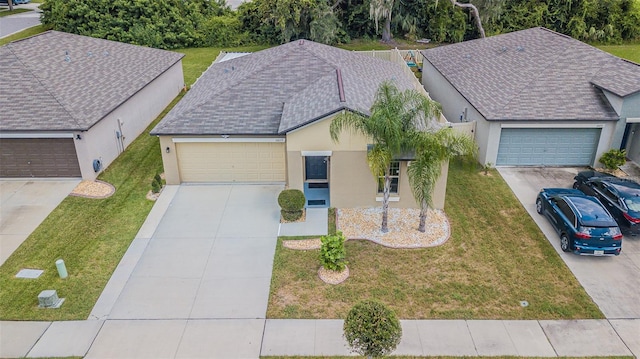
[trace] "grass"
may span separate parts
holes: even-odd
[[[367,358],[360,356],[333,356],[329,357],[325,356],[261,356],[260,359],[352,359]],[[605,357],[558,357],[558,359],[600,359],[598,358],[607,359],[624,359],[635,358],[632,356],[607,356]],[[538,358],[543,359],[543,357],[529,357],[507,356],[494,356],[488,357],[478,356],[474,356],[473,359],[533,359]],[[429,359],[467,359],[470,357],[441,356],[428,356]],[[412,359],[425,358],[427,357],[405,356],[390,356],[394,359]]]
[[[12,11],[8,10],[0,10],[0,17],[2,17],[17,14],[25,12],[33,11],[29,9],[15,9]]]
[[[0,39],[0,46],[4,45],[10,42],[29,37],[46,31],[50,29],[44,25],[38,25],[33,27],[26,29],[17,33],[4,38]]]
[[[317,276],[319,266],[318,251],[296,251],[283,248],[281,238],[277,243],[267,318],[344,318],[349,309],[358,301],[367,298],[375,298],[390,306],[401,319],[558,319],[603,318],[603,315],[585,292],[496,171],[491,171],[489,176],[470,173],[452,164],[449,174],[446,212],[451,223],[452,237],[443,245],[435,248],[403,250],[385,248],[367,241],[348,241],[346,245],[350,279],[339,285],[324,284]],[[522,299],[531,303],[525,309],[519,305]]]
[[[636,44],[612,45],[598,45],[597,47],[602,50],[610,53],[616,56],[638,63],[640,63],[640,43]]]

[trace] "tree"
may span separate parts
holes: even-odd
[[[384,25],[382,33],[382,42],[391,42],[391,25],[392,13],[394,6],[394,0],[370,0],[370,18],[374,20],[376,27],[376,32],[378,29],[379,20],[384,19]]]
[[[445,127],[436,131],[419,133],[415,150],[415,160],[411,162],[408,171],[409,182],[416,202],[420,205],[419,224],[418,230],[425,233],[425,226],[428,209],[432,204],[432,195],[436,182],[440,176],[443,163],[457,156],[464,156],[475,159],[477,151],[477,147],[473,139],[469,136],[457,133],[451,128]]]
[[[461,3],[457,1],[453,0],[451,0],[451,3],[455,6],[457,6],[463,8],[469,8],[474,18],[481,38],[485,38],[485,32],[483,27],[482,24],[481,18],[477,7],[471,3]]]
[[[433,118],[439,115],[440,111],[438,104],[415,90],[408,90],[401,92],[392,82],[383,82],[378,90],[368,116],[358,113],[347,111],[337,116],[330,125],[330,133],[333,141],[337,142],[342,131],[346,130],[363,135],[374,142],[367,154],[367,163],[376,180],[383,176],[382,224],[380,230],[384,233],[388,232],[388,213],[391,183],[391,163],[393,158],[414,149],[418,131],[429,128]]]
[[[399,321],[394,312],[378,301],[372,300],[366,300],[358,303],[350,310],[344,322],[343,328],[345,339],[354,352],[370,357],[377,357],[388,354],[396,348],[400,341],[402,334],[402,329]]]

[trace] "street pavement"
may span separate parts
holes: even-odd
[[[166,187],[96,304],[88,320],[61,322],[0,322],[0,357],[43,357],[83,356],[90,358],[257,358],[262,355],[351,355],[342,336],[342,320],[293,320],[265,319],[273,255],[278,231],[278,212],[276,197],[282,186],[212,185],[184,185]],[[507,355],[549,357],[563,356],[640,355],[640,319],[600,320],[537,321],[533,320],[402,320],[403,337],[394,354],[419,356],[450,355],[486,356]],[[306,228],[308,232],[326,230]]]
[[[28,4],[15,5],[13,9],[28,9],[33,11],[19,13],[14,15],[5,16],[0,18],[0,38],[5,37],[34,26],[40,25],[40,12],[38,11],[39,3],[30,3]]]

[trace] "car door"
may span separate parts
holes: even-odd
[[[556,231],[560,233],[564,225],[563,224],[562,216],[559,209],[558,204],[562,200],[555,197],[549,198],[549,206],[545,206],[544,213],[545,214]]]
[[[559,220],[558,221],[558,233],[565,233],[571,236],[576,232],[577,223],[577,219],[575,214],[569,206],[564,199],[558,199],[557,206],[559,210],[558,213]]]
[[[597,190],[598,186],[601,185],[601,182],[593,181],[586,180],[586,181],[582,183],[579,187],[579,191],[580,190],[587,195],[594,196],[598,197]]]

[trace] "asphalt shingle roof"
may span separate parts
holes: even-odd
[[[0,131],[87,130],[179,61],[184,55],[178,53],[55,31],[49,31],[32,37],[10,43],[0,48],[0,110]]]
[[[544,28],[533,28],[516,32],[439,47],[422,51],[424,57],[488,120],[617,120],[618,116],[597,86],[621,96],[625,96],[640,91],[640,65],[620,59],[582,42]]]
[[[218,134],[271,135],[282,134],[341,110],[346,109],[368,114],[378,88],[383,81],[392,80],[400,90],[411,89],[414,81],[406,75],[398,64],[306,40],[298,40],[289,43],[234,59],[214,64],[203,74],[184,97],[150,133],[161,135],[214,135]],[[344,102],[340,101],[337,70],[340,70],[344,92]]]

